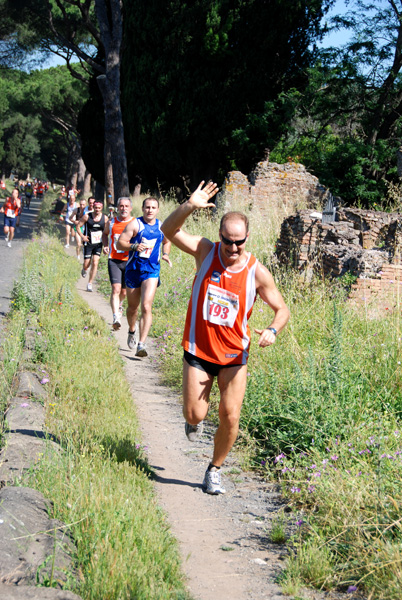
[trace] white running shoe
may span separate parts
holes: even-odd
[[[9,233],[7,233],[7,235],[5,237],[5,241],[8,242],[9,240]]]
[[[201,435],[203,431],[203,421],[202,421],[195,425],[192,425],[186,422],[185,423],[185,432],[187,437],[189,441],[194,442],[199,440]]]
[[[135,348],[136,344],[136,336],[135,331],[132,333],[128,332],[127,344],[129,349],[132,350]]]
[[[88,292],[92,292],[93,291],[92,287],[92,283],[88,283],[87,286],[87,290]]]
[[[10,249],[12,247],[11,242],[12,241],[8,241],[7,245]]]
[[[144,343],[140,342],[138,342],[137,350],[135,356],[141,357],[145,357],[149,355],[148,354]]]
[[[114,314],[113,317],[113,321],[112,326],[115,331],[119,330],[121,327],[120,317],[118,315]]]
[[[220,470],[214,467],[213,466],[211,470],[207,470],[204,477],[203,486],[205,492],[209,494],[214,495],[224,494],[226,491],[221,484],[221,477]]]
[[[67,244],[63,247],[68,248],[71,246],[68,244]]]

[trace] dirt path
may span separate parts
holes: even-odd
[[[160,383],[157,368],[153,360],[155,348],[149,339],[150,357],[143,359],[136,358],[126,345],[127,329],[125,324],[116,335],[135,403],[150,464],[157,475],[155,486],[161,505],[166,512],[174,534],[179,541],[190,592],[198,600],[255,600],[283,598],[279,586],[273,582],[280,569],[284,549],[269,542],[268,535],[270,521],[279,508],[281,500],[276,487],[239,470],[232,455],[223,473],[227,493],[223,496],[210,496],[202,492],[201,485],[206,467],[211,457],[213,428],[209,426],[201,442],[190,444],[184,433],[184,425],[179,398]],[[111,309],[101,294],[86,292],[86,279],[78,282],[79,292],[107,323],[111,325]]]

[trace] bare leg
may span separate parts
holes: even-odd
[[[212,462],[215,466],[221,466],[236,440],[238,434],[240,415],[242,405],[246,387],[247,375],[247,365],[240,365],[221,369],[218,376],[218,384],[220,391],[219,417],[220,423],[215,435],[214,446],[214,450]]]
[[[113,283],[115,284],[112,284],[112,290],[110,298],[110,303],[113,315],[118,313],[120,301],[121,291],[122,291],[121,284],[117,283]]]
[[[128,306],[126,314],[128,323],[129,331],[134,332],[135,330],[138,313],[138,309],[140,304],[141,298],[141,288],[127,288],[127,294]]]
[[[99,259],[100,257],[96,255],[93,255],[92,257],[91,266],[88,283],[92,283],[96,275],[98,267]]]
[[[12,241],[14,237],[14,233],[15,231],[14,227],[11,227],[10,225],[9,230],[9,242],[11,242]]]
[[[145,343],[147,337],[152,323],[152,306],[158,283],[158,278],[151,278],[142,282],[141,287],[141,312],[139,334],[139,342]]]
[[[209,404],[209,396],[212,386],[214,378],[213,376],[188,364],[183,358],[183,415],[188,424],[195,425],[204,420],[208,412]]]
[[[84,258],[83,268],[86,272],[89,268],[91,263],[91,257],[87,258]]]
[[[80,236],[77,233],[76,238],[77,245],[76,248],[76,253],[78,258],[79,258],[82,245],[82,241]]]
[[[68,224],[66,224],[66,245],[69,245],[71,230],[71,226]]]

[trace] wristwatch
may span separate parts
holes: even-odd
[[[272,327],[268,327],[267,329],[273,332],[275,336],[277,335],[277,331],[276,329]]]

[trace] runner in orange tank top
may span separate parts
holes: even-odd
[[[120,329],[123,310],[123,302],[126,295],[125,272],[125,268],[128,258],[129,252],[117,249],[116,244],[121,234],[124,230],[126,225],[135,218],[131,216],[132,205],[129,197],[120,197],[117,203],[117,216],[112,218],[105,226],[102,237],[103,247],[103,252],[109,255],[108,266],[108,271],[112,289],[110,300],[113,316],[113,321],[112,326],[114,330]]]
[[[7,242],[7,246],[11,249],[11,243],[14,237],[14,233],[17,225],[17,220],[19,212],[21,209],[21,202],[18,191],[15,187],[12,192],[11,196],[7,198],[3,205],[0,209],[0,212],[4,213],[4,227],[5,241]]]
[[[220,242],[215,243],[201,236],[188,234],[182,228],[185,221],[196,209],[215,207],[210,201],[218,191],[216,183],[201,183],[188,201],[178,207],[163,223],[162,231],[177,247],[195,258],[197,271],[188,308],[182,345],[184,349],[183,374],[183,413],[186,421],[185,431],[190,441],[195,441],[202,431],[202,421],[207,416],[209,396],[215,376],[220,390],[219,425],[215,435],[213,456],[204,477],[203,485],[205,492],[216,495],[226,492],[221,484],[220,469],[235,441],[238,433],[240,414],[246,386],[248,353],[250,344],[250,332],[248,324],[257,293],[274,312],[273,320],[265,330],[254,330],[258,337],[259,346],[265,348],[275,343],[277,334],[284,328],[289,318],[289,311],[270,273],[246,248],[249,232],[248,219],[244,214],[237,212],[226,213],[222,218],[219,231]]]

